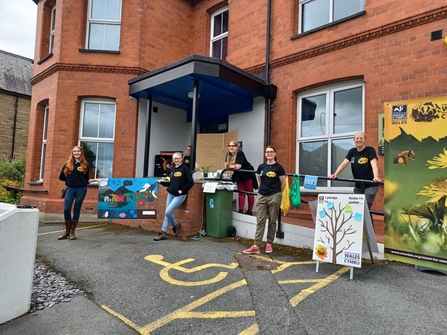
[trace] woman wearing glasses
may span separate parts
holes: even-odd
[[[238,149],[237,141],[231,141],[228,145],[228,150],[225,157],[225,168],[231,168],[237,170],[254,170],[253,166],[249,163],[244,153]],[[254,173],[244,172],[240,172],[236,171],[233,175],[234,180],[237,184],[237,190],[242,191],[253,192],[253,183]],[[239,213],[244,213],[245,204],[245,198],[248,197],[248,205],[247,210],[245,214],[249,215],[253,215],[254,195],[250,194],[239,193],[238,199],[239,209]]]
[[[259,189],[256,203],[257,223],[254,244],[249,248],[243,251],[245,254],[260,253],[260,246],[264,234],[266,221],[268,216],[267,243],[265,249],[265,253],[273,253],[272,245],[276,231],[276,221],[279,213],[282,196],[282,191],[284,190],[286,182],[285,170],[280,164],[276,162],[276,149],[272,146],[268,146],[265,151],[266,162],[261,164],[258,168],[256,172],[258,176]]]
[[[166,232],[170,221],[172,228],[174,236],[178,235],[180,230],[181,224],[177,222],[173,214],[174,211],[185,201],[188,192],[194,185],[191,172],[189,168],[186,164],[183,164],[182,155],[179,151],[173,154],[174,168],[171,169],[170,174],[170,179],[168,183],[162,181],[162,185],[168,186],[167,190],[168,194],[167,194],[165,214],[161,230],[153,240],[158,241],[166,239]]]

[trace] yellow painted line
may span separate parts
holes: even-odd
[[[48,232],[38,234],[38,236],[48,235],[50,234],[54,234],[58,233],[65,232],[65,228],[64,230],[59,230]],[[80,230],[94,228],[104,226],[108,224],[101,224],[99,225],[83,227],[76,228],[76,230]]]
[[[254,324],[245,330],[239,333],[238,335],[254,335],[259,333],[259,326],[256,324]]]
[[[278,284],[289,284],[306,283],[314,283],[319,282],[322,280],[320,279],[294,279],[290,280],[280,280],[279,279]]]
[[[189,304],[159,319],[145,326],[140,328],[141,329],[140,333],[146,335],[155,330],[163,326],[176,319],[181,318],[187,313],[191,312],[192,310],[201,306],[222,295],[229,292],[229,291],[240,287],[247,284],[246,283],[245,279],[244,279],[219,289]],[[215,312],[214,316],[217,317],[218,313],[221,313],[221,317],[225,317],[225,313],[229,312]],[[207,314],[204,311],[203,315]]]
[[[275,260],[276,263],[279,264],[278,269],[270,271],[273,273],[276,273],[284,270],[291,266],[296,265],[305,265],[314,264],[317,262],[313,261],[294,262],[287,262]]]
[[[215,319],[217,318],[227,318],[244,317],[255,316],[255,311],[211,311],[213,312],[207,311],[209,312],[187,312],[175,314],[177,319],[184,318],[182,319],[193,318]]]
[[[100,306],[105,310],[112,315],[116,317],[125,323],[125,324],[139,332],[141,335],[140,327],[122,315],[114,311],[105,305]]]
[[[327,285],[337,279],[343,274],[350,270],[350,267],[344,267],[339,270],[333,274],[323,279],[319,280],[319,282],[312,286],[307,289],[302,290],[302,291],[291,299],[290,300],[291,306],[295,307],[304,299],[311,294]]]
[[[198,286],[207,285],[218,282],[224,279],[228,274],[228,272],[221,272],[213,278],[207,280],[199,281],[183,281],[177,280],[173,278],[169,275],[169,271],[172,269],[185,273],[192,273],[200,271],[206,269],[214,267],[218,267],[228,269],[235,269],[239,264],[234,262],[228,265],[215,263],[210,263],[203,265],[191,268],[186,268],[181,265],[195,261],[192,257],[175,263],[170,263],[162,260],[165,258],[161,255],[149,255],[145,257],[145,260],[158,264],[165,267],[160,271],[160,277],[165,281],[173,285],[182,286]]]

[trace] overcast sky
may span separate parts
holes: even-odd
[[[0,50],[6,51],[15,54],[33,59],[34,57],[34,52],[36,28],[37,6],[32,0],[0,0]]]

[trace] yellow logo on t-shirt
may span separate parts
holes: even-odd
[[[368,162],[368,158],[364,157],[362,157],[358,159],[358,164],[367,164]]]
[[[189,159],[185,159],[184,163],[187,164],[191,163],[190,162]]]
[[[174,177],[181,177],[182,175],[183,174],[179,171],[174,173]]]
[[[78,166],[77,169],[78,171],[83,172],[83,170],[82,166]]]
[[[272,178],[276,177],[276,173],[273,171],[268,171],[266,174],[267,177],[271,177]]]

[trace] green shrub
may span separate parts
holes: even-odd
[[[25,177],[26,157],[13,160],[0,160],[0,202],[18,204],[23,193],[18,192],[14,198],[13,193],[7,190],[2,186],[10,186],[23,187]]]

